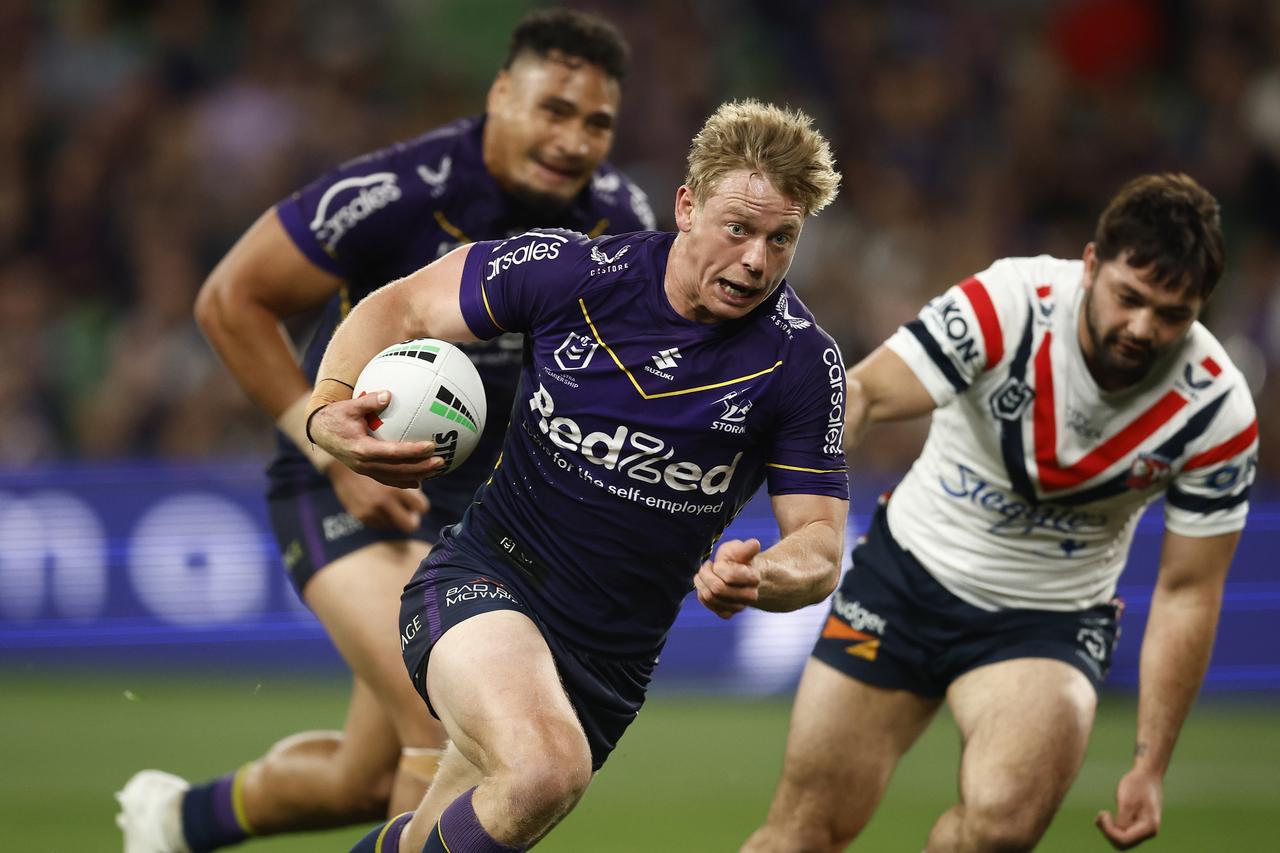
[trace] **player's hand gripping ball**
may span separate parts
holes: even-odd
[[[479,374],[464,352],[453,344],[435,339],[417,339],[393,345],[376,355],[363,369],[356,383],[354,397],[381,390],[391,391],[391,401],[382,411],[368,416],[369,433],[381,439],[393,441],[435,441],[438,454],[446,460],[442,474],[452,471],[464,462],[475,448],[484,426],[486,415],[486,397]]]

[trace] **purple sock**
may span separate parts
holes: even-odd
[[[414,812],[407,812],[384,824],[377,826],[352,847],[350,853],[398,853],[401,835],[414,815]]]
[[[525,848],[510,847],[496,841],[481,825],[472,806],[472,798],[475,788],[471,788],[446,807],[423,848],[421,853],[521,853]]]
[[[205,784],[191,787],[184,795],[181,808],[183,833],[188,844],[195,853],[202,853],[238,843],[249,837],[251,833],[236,808],[236,782],[238,771],[215,779]]]

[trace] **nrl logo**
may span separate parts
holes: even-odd
[[[611,256],[604,252],[597,246],[592,247],[590,253],[591,258],[598,264],[603,266],[615,264],[620,258],[628,252],[631,247],[629,244],[621,248],[617,253]]]
[[[571,331],[562,343],[553,353],[554,359],[561,370],[566,371],[580,370],[588,366],[598,346],[597,342],[586,336]]]
[[[1019,419],[1029,406],[1035,395],[1034,390],[1023,381],[1015,377],[1010,377],[989,397],[989,402],[992,413],[997,419],[1011,421]]]
[[[789,328],[795,330],[802,330],[807,328],[812,325],[812,321],[802,318],[795,317],[789,314],[788,308],[789,304],[789,298],[785,290],[781,295],[777,303],[777,309],[780,315],[782,321],[786,323]]]
[[[424,182],[432,188],[431,196],[438,197],[443,193],[451,172],[451,156],[444,156],[437,170],[432,170],[424,165],[419,165],[416,172]]]

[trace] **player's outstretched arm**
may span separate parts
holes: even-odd
[[[771,500],[782,537],[776,545],[762,552],[758,540],[727,540],[719,545],[712,560],[705,562],[695,577],[695,588],[702,604],[723,618],[728,618],[749,606],[768,611],[789,611],[820,601],[833,591],[838,580],[848,503],[837,498],[815,495],[778,495]]]
[[[470,246],[464,246],[410,275],[383,287],[363,299],[336,330],[323,356],[308,411],[306,426],[307,437],[352,469],[389,485],[410,487],[440,471],[442,460],[431,457],[435,449],[433,442],[387,442],[369,436],[365,425],[365,416],[383,409],[389,400],[389,393],[374,393],[355,401],[350,396],[360,372],[373,356],[393,343],[427,336],[450,341],[476,340],[462,314],[459,299],[463,266]]]
[[[1200,538],[1165,532],[1161,564],[1141,653],[1138,722],[1133,766],[1118,784],[1115,814],[1100,811],[1095,822],[1116,849],[1128,849],[1157,834],[1161,819],[1163,782],[1178,734],[1201,685],[1209,661],[1227,572],[1240,536],[1239,532]]]
[[[875,423],[908,419],[921,416],[933,410],[937,404],[914,372],[900,356],[888,347],[882,345],[859,363],[848,369],[847,382],[845,430],[845,452],[850,452],[859,444],[868,427]]]

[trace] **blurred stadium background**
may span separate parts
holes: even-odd
[[[302,727],[339,726],[347,682],[336,656],[279,571],[259,492],[271,433],[205,346],[189,315],[202,276],[261,210],[336,162],[479,109],[513,23],[531,4],[519,2],[248,0],[8,0],[0,11],[0,721],[0,849],[44,851],[118,850],[110,793],[135,769],[153,765],[204,778]],[[1100,205],[1125,179],[1144,170],[1186,170],[1219,196],[1229,243],[1229,272],[1206,317],[1250,379],[1258,403],[1263,449],[1251,520],[1231,576],[1212,669],[1168,778],[1165,832],[1148,850],[1274,850],[1280,787],[1280,581],[1277,577],[1280,394],[1280,5],[1242,0],[988,0],[984,2],[611,2],[570,3],[605,14],[627,34],[635,53],[613,159],[645,187],[665,225],[690,135],[721,99],[749,95],[805,107],[833,142],[845,183],[838,203],[810,225],[791,278],[854,362],[934,294],[1005,254],[1079,255]],[[761,819],[781,760],[789,696],[821,609],[782,616],[748,613],[725,624],[694,606],[680,616],[657,678],[654,698],[580,808],[544,846],[550,850],[729,850]],[[1089,822],[1110,799],[1130,754],[1137,652],[1160,536],[1158,509],[1144,521],[1121,590],[1129,604],[1119,656],[1085,768],[1042,850],[1105,849]],[[956,733],[942,720],[912,753],[859,849],[918,851],[933,817],[953,798]],[[924,433],[919,424],[872,434],[854,461],[853,536],[863,526],[876,494],[910,463]],[[358,831],[256,843],[262,851],[345,849]],[[740,517],[735,533],[776,537],[763,502]]]

